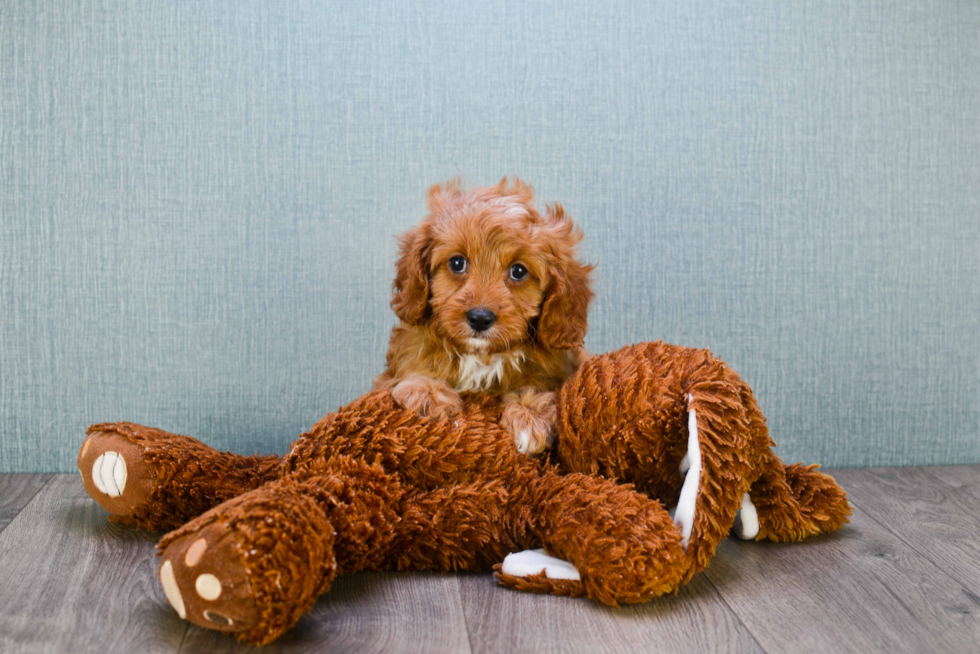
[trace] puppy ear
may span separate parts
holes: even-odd
[[[422,322],[427,316],[429,308],[429,261],[432,239],[428,222],[425,222],[400,237],[400,255],[396,265],[396,277],[393,284],[393,297],[391,301],[391,307],[401,321],[409,325],[416,325]]]
[[[436,184],[429,188],[426,199],[429,210],[432,215],[438,215],[444,213],[449,205],[459,199],[463,193],[460,179],[457,177],[450,179],[442,184]]]
[[[549,349],[569,349],[582,346],[587,329],[587,317],[588,307],[593,295],[590,286],[590,274],[594,266],[583,265],[574,258],[575,247],[582,237],[581,232],[564,213],[562,207],[557,205],[547,207],[548,228],[552,233],[550,277],[537,326],[538,339],[542,346]]]

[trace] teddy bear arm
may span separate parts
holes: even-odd
[[[740,511],[744,509],[746,514],[755,507],[745,502],[750,484],[757,476],[769,447],[758,442],[758,433],[754,439],[750,429],[751,422],[743,405],[732,400],[737,391],[728,385],[709,382],[693,386],[688,396],[687,453],[680,464],[682,484],[673,516],[682,533],[682,543],[692,564],[685,580],[706,567],[718,544],[731,530]]]
[[[659,502],[615,481],[579,474],[559,475],[549,471],[533,484],[528,501],[533,520],[530,529],[533,539],[542,545],[544,552],[559,560],[532,565],[535,557],[507,557],[499,568],[497,577],[504,585],[520,590],[568,595],[584,595],[610,605],[641,602],[676,589],[684,576],[689,564],[681,547],[679,530]]]
[[[748,539],[795,540],[841,527],[850,511],[843,492],[832,479],[805,466],[786,466],[773,454],[765,420],[748,385],[733,370],[707,352],[658,342],[636,345],[590,359],[559,389],[556,424],[559,460],[569,469],[626,480],[670,505],[689,562],[685,580],[706,566],[720,541],[735,527],[736,535]]]
[[[636,484],[639,488],[660,498],[672,509],[673,520],[680,532],[681,544],[692,565],[687,568],[686,577],[705,567],[717,544],[730,530],[744,494],[754,480],[750,454],[769,444],[766,432],[750,433],[750,422],[737,376],[706,352],[659,343],[645,343],[591,358],[561,387],[558,398],[558,457],[571,470],[604,475]]]
[[[689,434],[696,433],[701,469],[696,495],[697,508],[693,518],[688,554],[694,562],[691,574],[705,567],[719,542],[732,531],[740,538],[748,540],[794,541],[838,529],[845,524],[851,512],[844,492],[831,477],[815,470],[820,466],[787,465],[773,452],[765,421],[748,386],[729,370],[725,381],[709,380],[692,386],[690,396]],[[685,488],[691,478],[692,470],[685,475]]]

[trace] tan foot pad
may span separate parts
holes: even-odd
[[[121,516],[129,515],[148,502],[154,488],[156,477],[154,470],[143,460],[144,452],[141,447],[118,433],[97,431],[88,436],[81,446],[77,461],[85,489],[96,502],[111,514]]]
[[[259,618],[245,569],[238,535],[223,523],[219,522],[207,526],[199,531],[176,540],[164,552],[159,574],[166,597],[180,617],[202,627],[229,633],[250,630],[258,624]]]
[[[534,549],[508,554],[503,561],[501,571],[505,574],[517,577],[525,577],[539,574],[543,572],[547,579],[580,580],[580,575],[577,569],[570,563],[547,554],[544,549]]]

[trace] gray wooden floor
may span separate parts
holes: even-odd
[[[830,471],[850,494],[854,521],[840,532],[793,545],[724,542],[712,564],[676,596],[614,610],[585,600],[520,594],[498,587],[488,574],[363,574],[343,578],[289,634],[263,650],[267,652],[848,652],[980,652],[980,466]],[[88,498],[77,475],[0,475],[0,650],[4,652],[99,652],[229,652],[253,649],[181,621],[167,604],[155,576],[154,536],[110,524],[104,512]]]

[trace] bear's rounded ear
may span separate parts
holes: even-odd
[[[432,240],[430,227],[427,221],[400,236],[400,255],[396,265],[396,275],[393,285],[393,295],[390,305],[399,319],[409,325],[418,325],[427,317],[429,310],[429,265]]]
[[[560,204],[547,207],[547,227],[552,241],[548,249],[551,260],[548,271],[549,280],[537,325],[538,341],[544,347],[550,349],[570,349],[582,346],[587,329],[587,319],[588,307],[593,295],[590,285],[590,275],[594,266],[582,264],[575,259],[575,248],[582,238],[582,233],[565,214]]]

